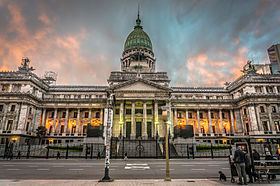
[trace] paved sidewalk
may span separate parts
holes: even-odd
[[[148,179],[144,180],[115,180],[112,182],[98,182],[98,180],[0,180],[0,185],[3,186],[31,186],[29,185],[36,186],[36,185],[43,186],[80,186],[78,185],[87,186],[103,186],[107,185],[112,186],[203,186],[226,185],[236,185],[238,184],[233,184],[228,181],[229,182],[222,182],[214,180],[202,179],[174,179],[170,182],[166,182],[162,180],[151,180]],[[252,185],[258,186],[265,185],[276,186],[280,184],[280,182],[274,182],[270,184],[258,183],[254,184],[250,184],[250,186],[254,186]]]

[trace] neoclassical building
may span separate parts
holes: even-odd
[[[254,136],[259,139],[269,136],[276,136],[280,134],[280,75],[273,75],[268,72],[260,72],[249,61],[243,70],[244,74],[237,79],[220,87],[172,87],[167,73],[156,71],[157,62],[153,52],[153,46],[148,34],[144,31],[138,15],[134,29],[127,37],[121,59],[121,70],[111,72],[107,85],[101,86],[53,85],[56,78],[55,74],[49,73],[43,78],[38,77],[33,71],[28,58],[23,58],[21,65],[17,71],[0,72],[0,143],[4,144],[7,140],[24,143],[35,138],[37,126],[46,126],[47,133],[44,143],[62,143],[83,142],[86,137],[87,124],[102,129],[105,117],[104,112],[109,94],[113,93],[116,99],[114,108],[112,137],[123,137],[127,139],[153,139],[164,136],[164,123],[162,119],[162,109],[167,103],[169,111],[168,123],[170,127],[171,136],[175,137],[174,128],[179,129],[183,128],[187,125],[192,125],[194,129],[195,139],[198,142],[224,143],[236,136]]]

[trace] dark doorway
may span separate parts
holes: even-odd
[[[136,138],[137,140],[140,136],[141,138],[142,130],[142,122],[136,122]]]
[[[147,134],[149,139],[152,138],[152,122],[147,122]]]
[[[131,122],[126,122],[126,138],[130,138],[131,132]]]

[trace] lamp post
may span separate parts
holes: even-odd
[[[169,142],[168,144],[169,136],[168,119],[170,106],[168,102],[168,104],[166,106],[162,107],[163,113],[162,111],[162,116],[165,126],[165,151],[166,167],[166,173],[164,181],[171,181],[170,175],[170,171],[169,156]]]
[[[114,180],[110,178],[109,174],[110,156],[110,146],[112,129],[113,117],[113,107],[115,99],[114,94],[110,94],[109,98],[107,101],[107,107],[105,110],[105,122],[104,120],[105,128],[105,147],[106,151],[105,156],[105,172],[104,177],[99,181],[104,182],[110,182]]]

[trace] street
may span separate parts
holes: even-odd
[[[0,160],[0,179],[78,179],[82,180],[97,179],[101,179],[104,174],[104,160],[88,159],[74,159],[62,160],[48,159],[50,160],[42,159],[31,159],[27,160]],[[230,171],[227,159],[213,159],[215,160],[207,159],[175,159],[170,161],[170,166],[171,178],[176,179],[218,179],[218,171],[220,170],[224,172],[228,178],[230,175]],[[165,160],[161,159],[129,159],[126,161],[113,159],[115,160],[111,160],[110,171],[110,176],[114,179],[163,179],[165,175]]]

